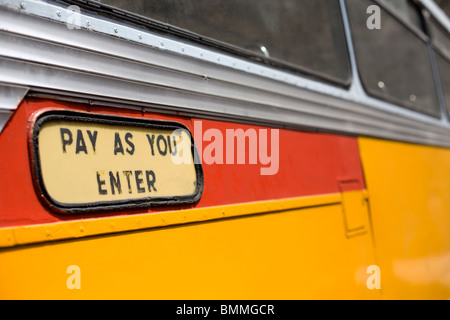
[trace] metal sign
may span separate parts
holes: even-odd
[[[35,184],[45,202],[53,208],[61,212],[73,212],[116,209],[197,202],[201,196],[203,188],[203,172],[200,164],[196,164],[196,149],[190,132],[184,125],[174,122],[120,117],[68,111],[50,111],[36,116],[31,123],[29,143]]]

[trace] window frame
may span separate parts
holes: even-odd
[[[438,20],[434,18],[430,13],[429,15],[425,15],[425,20],[427,28],[428,29],[430,34],[429,37],[430,39],[430,43],[434,51],[436,51],[447,60],[450,62],[450,49],[447,49],[444,44],[441,44],[440,41],[433,36],[432,33],[430,26],[431,24],[435,24],[448,38],[450,44],[450,32],[449,32],[442,26]]]
[[[431,39],[426,33],[426,29],[422,31],[408,21],[399,14],[388,4],[381,0],[369,0],[382,9],[383,10],[397,21],[410,32],[425,44],[427,49],[428,61],[433,79],[434,87],[435,88],[434,93],[436,95],[437,111],[421,108],[416,105],[392,96],[386,96],[372,90],[368,89],[364,82],[358,60],[354,38],[353,40],[352,25],[350,21],[349,22],[350,30],[355,58],[356,68],[361,86],[367,95],[381,101],[389,103],[401,108],[409,110],[427,116],[437,119],[443,119],[442,108],[439,96],[439,88],[436,82],[436,77],[433,65],[433,58],[430,52],[430,45]],[[420,3],[414,0],[409,0],[419,11],[420,16],[423,28],[426,28],[425,18],[423,12],[424,8]],[[347,12],[348,12],[348,6],[347,1],[344,0]]]
[[[72,5],[76,5],[87,11],[102,15],[108,18],[130,23],[135,26],[167,35],[174,36],[182,40],[186,40],[198,45],[202,45],[228,53],[241,58],[247,59],[251,62],[261,63],[265,65],[289,72],[296,75],[306,77],[310,79],[327,83],[348,90],[353,82],[353,72],[351,63],[349,46],[345,32],[344,18],[342,13],[342,9],[339,2],[340,25],[341,24],[344,41],[346,61],[348,68],[348,77],[344,80],[327,74],[323,72],[317,71],[272,57],[266,57],[262,52],[261,54],[230,44],[208,37],[203,36],[191,31],[165,23],[160,22],[144,16],[126,11],[109,5],[89,0],[54,0],[57,2]]]
[[[436,26],[433,28],[439,28],[448,39],[450,43],[450,32],[447,31],[435,17],[427,11],[429,13],[424,15],[424,19],[427,30],[429,34],[430,39],[429,44],[433,53],[436,66],[438,65],[438,60],[436,56],[440,57],[444,60],[450,65],[450,49],[446,48],[445,44],[442,44],[437,38],[433,36],[432,31],[431,25],[433,24]],[[445,116],[450,120],[450,102],[445,99],[446,94],[444,88],[442,84],[442,78],[438,66],[436,71],[439,83],[439,88],[438,89],[442,98],[442,111]]]

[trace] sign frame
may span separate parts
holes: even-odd
[[[135,118],[123,116],[102,114],[76,111],[64,109],[46,109],[35,112],[31,117],[28,126],[28,146],[32,177],[34,186],[40,200],[51,209],[59,213],[69,214],[78,213],[141,209],[161,206],[184,205],[194,204],[198,202],[202,195],[204,187],[204,176],[203,171],[193,137],[189,129],[181,123],[173,121],[142,118]],[[154,129],[161,130],[174,130],[181,129],[185,130],[189,133],[191,141],[191,152],[195,171],[196,183],[195,191],[191,195],[146,197],[140,198],[80,203],[63,203],[53,199],[47,190],[44,181],[41,168],[41,161],[39,151],[39,133],[43,125],[50,121],[66,121],[79,122],[93,124],[113,125]]]

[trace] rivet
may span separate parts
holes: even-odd
[[[163,48],[164,46],[164,42],[162,41],[161,40],[160,44]]]
[[[90,22],[88,21],[86,21],[86,25],[89,27],[90,26]]]
[[[61,13],[60,10],[57,10],[56,13],[58,17],[61,17]]]
[[[139,39],[142,39],[142,35],[140,34],[138,35]]]
[[[26,6],[24,2],[22,2],[21,4],[20,2],[20,7],[21,9],[25,9]]]
[[[118,30],[116,26],[114,29],[115,34],[116,33],[118,33]]]

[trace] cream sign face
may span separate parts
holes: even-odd
[[[33,127],[30,143],[35,180],[44,200],[51,206],[61,212],[72,212],[113,209],[124,209],[128,207],[148,207],[156,205],[184,203],[192,203],[199,200],[203,186],[202,167],[194,162],[196,151],[189,130],[181,124],[173,122],[139,119],[71,112],[48,112],[38,117]],[[191,161],[175,161],[181,156],[186,160],[186,151]]]

